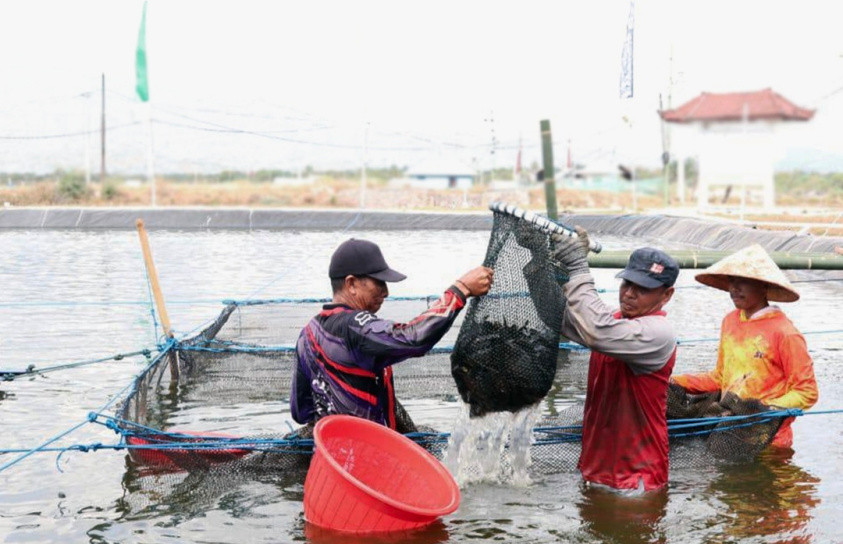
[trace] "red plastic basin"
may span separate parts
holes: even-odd
[[[458,508],[460,498],[459,487],[447,469],[433,456],[413,441],[386,427],[365,419],[344,415],[332,415],[321,419],[314,428],[315,452],[305,481],[304,492],[304,514],[307,521],[321,527],[339,531],[358,533],[401,531],[426,526],[442,516],[452,513]]]

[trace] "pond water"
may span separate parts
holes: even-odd
[[[836,522],[843,505],[843,414],[819,414],[800,417],[794,425],[795,454],[763,456],[752,464],[671,470],[668,492],[644,499],[624,499],[584,489],[576,473],[567,472],[544,477],[525,486],[479,483],[464,486],[460,510],[411,538],[416,542],[514,541],[519,542],[831,542],[843,540],[843,529]],[[301,481],[230,482],[212,494],[187,478],[180,480],[139,476],[123,451],[102,450],[93,452],[37,453],[0,472],[0,536],[4,542],[157,542],[176,540],[196,542],[349,542],[304,527]],[[0,369],[40,368],[151,347],[156,338],[149,309],[149,292],[136,233],[129,231],[0,231],[0,328]],[[349,233],[327,232],[155,231],[149,235],[170,317],[178,335],[195,330],[219,314],[222,299],[328,296],[326,273],[330,252]],[[85,421],[88,413],[112,401],[147,363],[143,357],[130,357],[0,383],[0,414],[3,432],[2,449],[29,449]],[[487,232],[415,231],[411,232],[355,232],[353,236],[378,241],[391,266],[408,274],[409,279],[392,287],[392,296],[437,294],[463,272],[482,262],[488,239]],[[829,331],[843,328],[843,283],[807,282],[799,284],[803,300],[783,308],[808,340],[820,386],[820,399],[814,411],[843,408],[843,371],[839,363],[843,334]],[[714,362],[719,323],[731,306],[727,294],[695,286],[692,273],[684,270],[668,312],[682,338],[675,372],[709,369]],[[420,401],[407,406],[416,420],[447,430],[460,406],[455,402]],[[83,425],[55,445],[113,443],[117,436],[99,425]],[[617,300],[615,270],[595,270],[595,278],[607,301]],[[646,243],[666,247],[658,240],[605,239],[607,249],[627,249]],[[286,427],[286,391],[281,391],[274,418]],[[555,390],[553,403],[565,403],[583,392]],[[236,425],[238,413],[217,414],[227,425]],[[574,355],[571,362],[585,365],[586,355]],[[18,454],[0,454],[0,466]],[[380,313],[390,318],[389,301]]]

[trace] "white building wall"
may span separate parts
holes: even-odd
[[[735,195],[740,195],[740,191],[762,194],[760,204],[767,208],[775,206],[774,165],[781,152],[775,122],[758,121],[749,123],[735,122],[683,125],[673,132],[673,157],[683,161],[688,157],[696,158],[699,174],[696,195],[698,207],[708,207],[713,192],[731,185]],[[679,171],[679,181],[683,186],[678,189],[681,200],[684,193],[684,172]]]

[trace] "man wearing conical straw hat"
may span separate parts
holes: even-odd
[[[719,261],[694,277],[701,283],[728,292],[736,308],[723,319],[717,362],[714,370],[704,373],[673,376],[673,381],[691,393],[719,391],[733,393],[743,399],[757,399],[766,405],[784,408],[807,409],[814,405],[818,397],[817,385],[810,356],[804,338],[778,306],[770,305],[770,301],[791,302],[799,299],[798,293],[772,259],[760,245],[754,244]],[[790,447],[792,443],[792,416],[784,421],[772,442],[773,446]]]

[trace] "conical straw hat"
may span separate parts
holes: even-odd
[[[792,302],[799,299],[798,293],[769,255],[759,244],[754,244],[720,260],[694,276],[697,281],[706,285],[725,291],[729,291],[729,277],[733,276],[763,281],[768,284],[767,297],[769,301]]]

